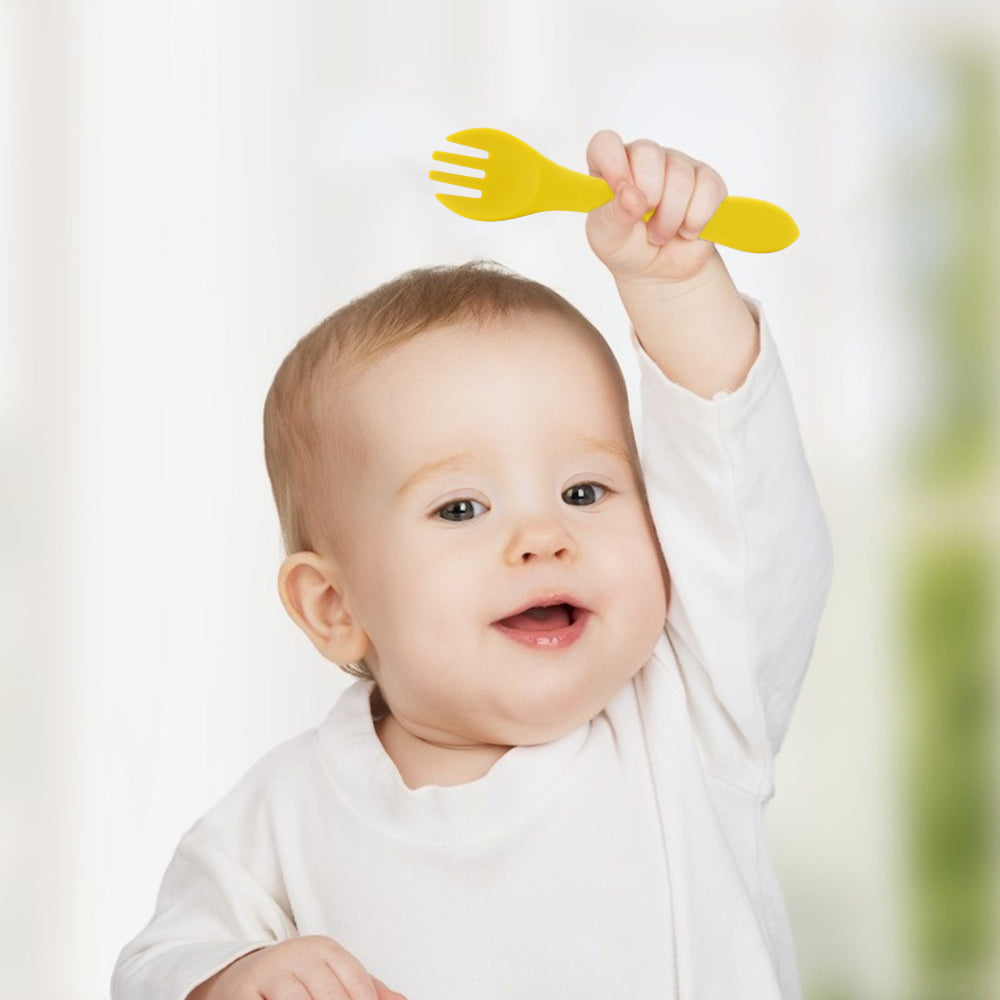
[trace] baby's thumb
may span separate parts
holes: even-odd
[[[641,190],[626,180],[622,180],[615,191],[614,197],[589,213],[587,229],[588,238],[595,252],[600,257],[606,259],[617,251],[626,243],[646,209],[646,200]]]
[[[616,190],[615,197],[603,207],[607,207],[612,221],[620,226],[626,231],[630,232],[635,223],[646,210],[646,198],[640,189],[627,181],[622,181]]]

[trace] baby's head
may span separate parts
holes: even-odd
[[[265,453],[287,553],[278,577],[283,606],[324,656],[353,673],[372,678],[387,709],[430,739],[513,745],[548,742],[595,716],[650,655],[664,625],[668,582],[646,501],[621,370],[605,339],[573,306],[552,290],[486,261],[413,270],[344,305],[300,341],[279,367],[264,409]],[[555,599],[574,607],[517,619],[517,634],[497,624],[525,608]],[[572,622],[573,643],[529,640]]]

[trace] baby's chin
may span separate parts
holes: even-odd
[[[563,692],[557,697],[550,692],[548,697],[542,692],[520,699],[516,710],[496,728],[497,744],[511,746],[527,746],[544,744],[560,739],[599,715],[630,680],[642,669],[643,663],[639,662],[632,671],[602,678],[602,683],[584,687],[576,691]]]

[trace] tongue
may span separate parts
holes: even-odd
[[[529,631],[547,631],[568,626],[571,622],[570,607],[564,604],[543,608],[532,608],[527,611],[503,620],[501,624],[511,628]]]

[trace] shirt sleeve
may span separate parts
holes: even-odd
[[[682,681],[705,769],[717,777],[765,799],[773,793],[773,758],[781,746],[812,650],[832,575],[832,554],[828,530],[805,456],[790,391],[759,302],[743,296],[760,327],[760,352],[742,385],[732,393],[721,392],[709,401],[670,381],[641,346],[633,328],[631,338],[639,359],[641,394],[641,457],[650,509],[670,577],[666,636]]]
[[[255,875],[231,858],[198,823],[181,840],[163,878],[153,917],[144,930],[122,950],[112,975],[111,1000],[182,1000],[197,986],[243,955],[296,935],[293,919]]]

